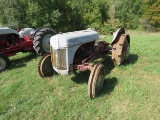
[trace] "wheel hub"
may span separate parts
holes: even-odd
[[[50,39],[52,35],[50,34],[49,34],[45,36],[42,41],[42,45],[45,51],[50,52]]]
[[[52,66],[51,57],[51,55],[49,54],[47,54],[43,56],[40,61],[38,65],[39,76],[40,75],[42,77],[48,77],[53,75],[54,74],[54,70]]]

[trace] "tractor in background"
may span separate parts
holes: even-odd
[[[35,29],[30,28],[26,28],[19,30],[20,29],[15,30],[7,27],[0,27],[0,72],[1,72],[5,70],[9,67],[10,63],[9,57],[12,56],[16,55],[19,52],[23,52],[34,51],[39,55],[43,55],[50,52],[50,45],[49,40],[52,35],[57,33],[55,33],[52,29],[52,33],[51,34],[47,31],[51,31],[50,29],[46,28],[41,28],[36,31]],[[43,35],[44,37],[43,39],[39,39],[40,36],[42,38]],[[47,32],[47,34],[42,34],[44,33],[43,31]],[[35,37],[35,41],[34,39]]]

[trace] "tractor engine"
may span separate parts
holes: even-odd
[[[81,45],[83,46],[78,47],[80,48],[76,51],[73,63],[76,64],[82,64],[82,59],[83,61],[86,57],[87,58],[94,53],[95,47],[95,41],[94,41],[92,42],[91,42]]]
[[[107,42],[103,41],[97,42],[99,41],[95,41],[91,42],[84,44],[83,45],[79,47],[75,54],[74,60],[73,64],[74,62],[74,65],[83,64],[83,62],[87,60],[87,58],[89,58],[91,56],[96,56],[95,58],[99,56],[103,55],[110,52],[111,48]]]
[[[20,43],[20,40],[18,35],[16,34],[3,34],[5,35],[0,35],[0,49],[8,48],[17,44]]]
[[[15,30],[11,29],[7,27],[0,27],[0,53],[2,53],[7,56],[9,56],[7,57],[11,56],[15,55],[18,52],[30,51],[33,50],[33,34],[35,31],[34,29],[30,28],[25,28],[23,29],[19,32]]]

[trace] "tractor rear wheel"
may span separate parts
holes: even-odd
[[[47,77],[52,76],[55,72],[52,66],[51,57],[51,55],[49,54],[47,54],[43,56],[40,61],[38,65],[39,76],[40,75],[42,77]]]
[[[42,29],[38,29],[35,33],[34,36],[33,47],[38,55],[42,55],[41,56],[47,53],[50,53],[50,38],[56,34],[57,33],[53,30],[49,28],[40,28]]]
[[[9,58],[5,55],[0,53],[0,72],[1,72],[5,70],[9,67],[10,63],[10,62]]]
[[[122,34],[119,38],[118,37],[116,41],[112,46],[112,58],[113,62],[117,65],[122,65],[120,64],[124,63],[124,61],[126,61],[129,54],[130,46],[130,38],[128,34]]]
[[[96,64],[92,69],[89,77],[88,86],[88,94],[90,98],[94,98],[102,91],[104,83],[105,76],[104,67],[103,65],[99,63],[100,64]]]

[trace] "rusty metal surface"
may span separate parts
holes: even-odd
[[[75,65],[73,66],[74,70],[77,70],[78,69],[82,71],[90,70],[91,71],[94,65],[95,64],[90,63],[86,63],[86,64],[79,65]]]
[[[54,72],[51,61],[51,55],[49,54],[47,54],[43,56],[38,64],[38,68],[39,74],[41,77],[48,77],[53,75],[54,73]]]
[[[96,64],[91,71],[89,78],[88,85],[88,94],[90,98],[94,98],[102,91],[104,82],[105,74],[104,70],[104,66],[100,63],[98,64]]]
[[[60,49],[56,50],[51,48],[51,57],[52,65],[58,69],[61,70],[66,70],[67,69],[66,56],[66,49]]]
[[[83,60],[82,59],[82,64],[89,63],[91,62],[98,57],[98,55],[94,53],[94,54],[91,55],[87,58]]]
[[[51,57],[52,65],[55,66],[56,66],[56,60],[57,62],[56,55],[56,50],[51,48]]]
[[[95,45],[95,41],[91,42],[90,42],[86,44],[84,44],[78,48],[78,49],[75,54],[73,62],[74,65],[83,64],[83,60],[88,58],[89,57],[94,54],[94,50],[95,46],[93,45]]]
[[[94,75],[92,85],[92,97],[94,98],[102,91],[105,77],[104,66],[102,64],[98,64],[97,68]]]
[[[67,66],[66,61],[67,63],[66,58],[66,49],[61,49],[57,50],[57,61],[58,65],[56,66],[60,69],[58,70],[66,70],[67,68]]]
[[[110,46],[109,48],[109,43],[108,43],[104,41],[101,41],[98,43],[93,42],[82,45],[77,51],[74,58],[74,66],[78,65],[77,66],[79,67],[75,67],[78,69],[82,69],[83,70],[87,68],[85,65],[90,63],[99,58],[100,58],[106,54],[108,54],[110,52],[111,48]],[[80,67],[78,66],[82,66],[82,67]],[[83,66],[85,67],[83,68],[82,68]]]
[[[89,77],[88,84],[88,94],[91,99],[92,97],[92,87],[93,79],[95,72],[95,71],[97,67],[96,64],[92,69]]]
[[[127,59],[129,53],[130,45],[130,38],[128,34],[122,34],[118,39],[117,37],[117,41],[113,44],[112,49],[112,59],[115,64],[120,65]]]

